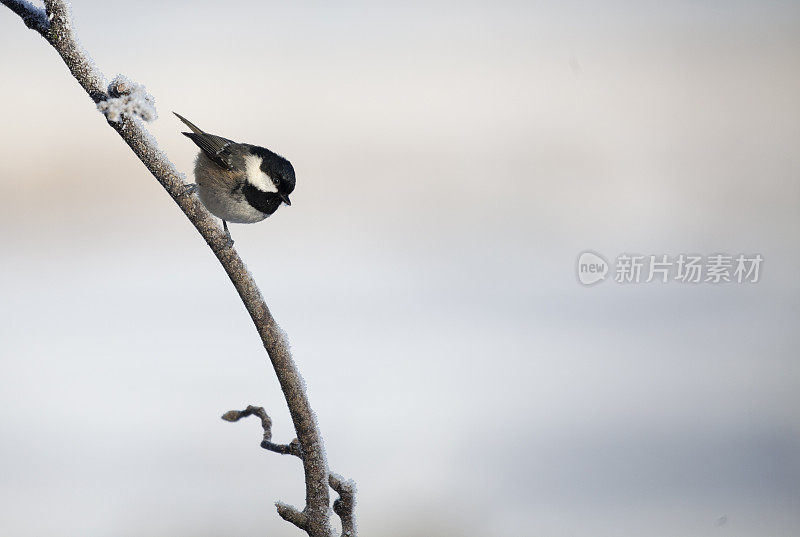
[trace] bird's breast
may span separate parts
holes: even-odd
[[[217,217],[232,223],[255,223],[263,220],[270,214],[258,209],[248,202],[243,192],[246,183],[244,172],[234,172],[223,169],[201,152],[197,159],[195,167],[195,178],[198,185],[198,197],[208,210]]]

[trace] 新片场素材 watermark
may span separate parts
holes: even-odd
[[[624,284],[657,282],[664,283],[674,282],[683,283],[757,283],[760,278],[760,273],[763,257],[759,254],[716,254],[710,255],[680,254],[676,255],[660,254],[650,255],[620,254],[615,259],[612,267],[603,255],[587,249],[579,254],[577,262],[577,279],[582,284],[588,286],[604,281],[611,275],[616,283]]]

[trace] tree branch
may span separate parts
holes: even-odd
[[[292,440],[289,444],[276,444],[271,441],[272,434],[271,430],[272,422],[271,418],[267,415],[263,407],[257,407],[249,404],[246,409],[242,411],[238,411],[232,410],[225,413],[222,417],[224,421],[235,422],[245,417],[252,415],[258,416],[261,420],[264,432],[262,441],[260,445],[263,448],[276,453],[292,455],[302,459],[303,455],[302,448],[297,438]]]
[[[354,513],[356,488],[353,480],[347,480],[335,473],[329,471],[329,486],[339,494],[339,498],[333,502],[333,511],[340,517],[342,525],[342,532],[341,537],[357,537]],[[272,421],[263,407],[248,405],[246,409],[241,411],[231,410],[222,415],[222,419],[231,422],[236,422],[243,418],[254,415],[260,418],[263,430],[262,448],[281,454],[293,455],[303,459],[302,447],[296,438],[288,444],[276,444],[272,442]],[[307,522],[303,513],[288,505],[278,502],[276,506],[281,517],[293,523],[299,527]]]
[[[45,10],[37,7],[24,0],[2,0],[2,3],[22,18],[24,23],[30,28],[35,30],[46,38],[49,27],[49,22]]]
[[[167,158],[147,131],[134,109],[123,107],[114,107],[119,115],[105,114],[109,125],[115,130],[167,192],[207,243],[223,267],[248,311],[271,361],[287,403],[302,455],[306,489],[306,505],[302,512],[279,503],[279,515],[306,531],[310,537],[329,537],[332,533],[329,510],[329,479],[322,438],[308,400],[303,381],[292,358],[287,338],[272,316],[255,282],[238,254],[217,222],[197,198],[186,194],[184,177]],[[23,0],[0,0],[5,5],[22,18],[25,24],[43,36],[59,54],[76,80],[97,105],[125,96],[117,81],[108,89],[105,84],[105,79],[75,38],[72,20],[66,3],[62,0],[45,0],[45,11]],[[286,452],[294,454],[291,447]]]
[[[300,511],[294,507],[281,502],[276,502],[277,513],[285,520],[293,524],[302,530],[309,532],[308,531],[309,518],[304,511]]]
[[[333,510],[340,518],[342,525],[342,537],[357,537],[357,532],[354,513],[355,505],[355,495],[356,489],[355,482],[351,480],[346,480],[337,474],[331,472],[329,475],[329,485],[339,494],[339,498],[334,501],[333,506]]]

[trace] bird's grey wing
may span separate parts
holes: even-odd
[[[183,134],[189,138],[213,161],[222,167],[229,170],[233,168],[232,157],[233,157],[232,150],[235,143],[231,140],[215,135],[204,133],[191,133],[183,132]]]
[[[183,134],[189,138],[214,162],[226,169],[232,169],[232,157],[230,149],[236,143],[231,140],[218,136],[206,133],[187,119],[173,111],[174,114],[185,124],[191,129],[192,133],[183,132]]]

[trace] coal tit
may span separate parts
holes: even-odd
[[[289,194],[295,189],[295,173],[291,162],[263,147],[236,142],[222,137],[206,133],[182,116],[174,112],[177,117],[190,128],[191,132],[182,132],[201,149],[197,157],[194,171],[197,184],[190,187],[190,191],[196,190],[201,201],[211,213],[222,219],[224,228],[230,237],[226,222],[241,223],[255,223],[263,220],[275,212],[281,204],[291,205]]]

